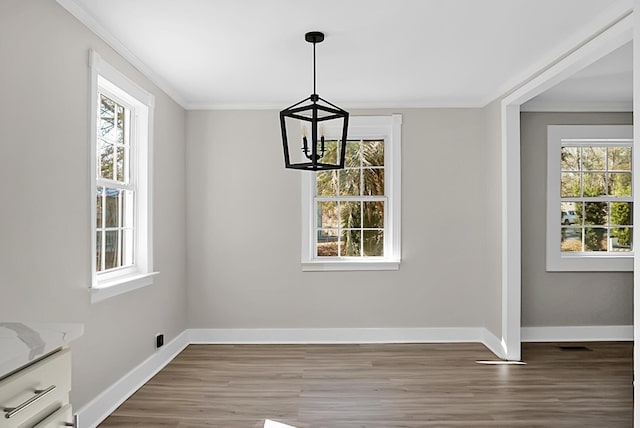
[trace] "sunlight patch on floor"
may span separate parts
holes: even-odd
[[[282,423],[266,419],[264,424],[264,428],[296,428],[296,427]]]
[[[526,363],[521,361],[496,360],[480,360],[476,361],[477,364],[492,365],[526,365]]]

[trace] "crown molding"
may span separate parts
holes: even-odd
[[[118,39],[101,25],[94,17],[74,0],[56,0],[58,4],[62,7],[117,52],[121,56],[153,83],[170,97],[184,109],[187,103],[185,99],[180,95],[178,91],[156,73],[131,51]]]
[[[389,102],[385,103],[367,102],[337,102],[343,109],[354,110],[360,109],[364,110],[371,109],[379,110],[386,109],[415,109],[438,108],[456,108],[460,109],[469,108],[482,108],[486,105],[477,100],[469,99],[463,100],[434,100],[410,102]],[[231,103],[227,104],[223,103],[218,104],[214,103],[199,104],[195,103],[183,105],[186,110],[281,110],[287,106],[287,103],[278,104],[266,103],[262,104],[258,103]]]

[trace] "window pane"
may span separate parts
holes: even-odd
[[[375,169],[369,168],[365,168],[363,171],[363,175],[364,189],[363,194],[369,196],[376,196],[385,194],[384,178],[384,169],[379,168]]]
[[[585,224],[584,223],[585,216],[584,215],[584,203],[580,202],[577,202],[572,204],[576,206],[574,211],[576,216],[577,216],[577,220],[576,224],[581,225]]]
[[[583,196],[588,197],[605,196],[606,192],[605,173],[583,173]]]
[[[103,140],[99,140],[98,147],[98,158],[100,174],[101,178],[109,179],[113,179],[113,174],[114,148],[113,144],[107,142]]]
[[[317,172],[316,180],[317,196],[334,196],[338,195],[338,171],[324,171],[322,172]]]
[[[321,162],[325,163],[329,163],[336,164],[338,160],[338,146],[337,141],[333,140],[325,141],[325,153],[321,161]]]
[[[360,228],[362,223],[361,202],[342,202],[340,210],[341,222],[342,228]]]
[[[384,166],[384,140],[377,140],[373,141],[363,141],[363,166]]]
[[[124,135],[125,131],[125,110],[122,106],[118,105],[117,108],[117,132],[115,136],[117,142],[123,144],[125,143]]]
[[[624,197],[631,196],[631,173],[609,173],[609,195],[614,196],[620,197]]]
[[[100,109],[98,129],[99,136],[105,137],[113,131],[114,125],[115,106],[115,102],[101,94],[100,95],[100,102],[99,111]]]
[[[601,251],[607,251],[607,234],[605,228],[590,228],[586,227],[584,231],[584,252]]]
[[[610,229],[610,236],[611,234],[610,242],[611,246],[610,251],[623,252],[628,252],[633,250],[632,245],[632,228],[614,228]]]
[[[116,176],[116,180],[121,182],[125,182],[125,146],[118,146],[117,148],[116,169],[117,173]]]
[[[607,224],[607,202],[585,202],[585,224],[592,225],[603,225],[603,226]]]
[[[361,162],[360,151],[360,141],[347,141],[346,148],[345,167],[360,167],[361,165],[360,160]]]
[[[561,197],[580,197],[580,173],[561,173]]]
[[[345,196],[360,196],[360,169],[350,169],[346,170],[340,170],[338,174],[339,174],[340,189],[340,195]]]
[[[631,147],[608,147],[608,170],[618,170],[631,171]]]
[[[338,257],[338,230],[324,230],[318,230],[316,255],[320,257]]]
[[[581,214],[572,206],[576,203],[561,203],[561,225],[572,225],[576,224],[581,225],[582,221],[581,220]]]
[[[632,225],[633,215],[632,210],[633,204],[630,202],[612,202],[611,205],[611,214],[610,225]]]
[[[123,266],[122,261],[122,256],[124,249],[124,235],[122,230],[118,230],[117,240],[116,259],[116,266],[120,267]]]
[[[582,147],[582,154],[583,170],[600,171],[605,171],[605,156],[606,152],[605,147]]]
[[[102,204],[103,200],[102,195],[104,188],[100,187],[97,187],[96,196],[96,228],[100,228],[102,227],[102,223],[103,209]]]
[[[120,191],[117,189],[109,188],[105,188],[105,207],[104,211],[105,219],[105,227],[116,227],[121,223],[119,223],[121,214],[120,207]]]
[[[109,140],[112,142],[116,142],[122,144],[126,143],[125,133],[126,131],[126,115],[128,114],[128,110],[103,94],[100,94],[100,111],[98,123],[98,136]]]
[[[561,171],[580,171],[580,147],[561,147]]]
[[[338,218],[338,202],[329,201],[327,202],[318,202],[318,228],[338,228],[339,223]]]
[[[105,231],[105,269],[111,269],[117,266],[117,260],[118,238],[118,231]]]
[[[340,256],[360,256],[361,232],[360,230],[346,230],[341,232]]]
[[[103,232],[99,231],[98,231],[96,235],[96,271],[99,271],[98,272],[102,270],[102,256],[103,258],[102,249],[102,240]]]
[[[363,202],[363,227],[368,228],[384,228],[384,201],[376,201],[374,202]]]
[[[575,228],[561,227],[561,252],[582,252],[582,228]]]
[[[363,247],[364,255],[369,256],[384,256],[384,247],[383,230],[364,230],[363,233]]]

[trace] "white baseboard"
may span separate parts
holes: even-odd
[[[113,384],[95,398],[77,411],[77,428],[94,428],[108,416],[120,405],[163,368],[189,344],[185,330],[179,335]]]
[[[454,343],[469,342],[482,343],[499,358],[504,358],[505,353],[499,339],[485,328],[478,327],[468,328],[323,328],[301,329],[187,329],[84,406],[77,413],[77,428],[94,428],[136,391],[164,367],[189,344],[321,344],[376,343]]]
[[[411,343],[484,342],[486,329],[473,327],[471,328],[321,328],[279,329],[193,329],[187,330],[190,343],[223,344],[329,344],[352,343]]]
[[[633,325],[624,325],[620,326],[575,326],[553,327],[521,327],[521,340],[524,342],[564,342],[587,341],[634,341]]]

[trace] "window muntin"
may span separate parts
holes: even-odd
[[[132,182],[131,143],[131,109],[115,100],[115,98],[99,91],[98,98],[96,149],[96,269],[97,273],[134,265],[134,256],[135,222],[134,218],[136,189]]]
[[[546,271],[633,271],[633,173],[632,168],[633,132],[632,125],[549,125],[548,129],[547,154],[547,218]]]
[[[632,201],[632,179],[631,162],[632,152],[631,141],[574,140],[570,141],[563,140],[561,147],[560,166],[560,182],[561,252],[587,253],[592,252],[629,252],[633,250],[632,241]]]
[[[314,202],[317,214],[316,223],[317,236],[315,257],[384,257],[384,224],[386,204],[384,174],[384,140],[347,140],[345,162],[345,169],[338,171],[326,171],[316,173],[316,191]],[[337,151],[340,146],[334,140],[327,145],[327,153],[331,155]]]

